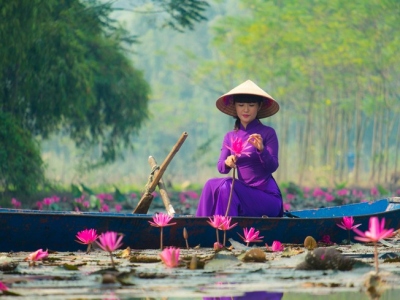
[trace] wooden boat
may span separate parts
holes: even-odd
[[[86,250],[86,246],[76,242],[76,235],[80,230],[95,228],[98,233],[109,231],[115,231],[124,234],[123,247],[129,247],[133,249],[156,249],[160,247],[160,229],[149,225],[152,220],[152,215],[145,214],[89,212],[65,212],[8,209],[0,208],[0,252],[19,251],[34,251],[40,248],[57,251],[69,251]],[[237,226],[227,232],[227,239],[232,238],[237,241],[242,241],[237,233],[243,234],[243,229],[253,227],[264,236],[264,243],[258,245],[271,244],[276,240],[285,243],[303,244],[304,240],[307,236],[313,236],[318,242],[327,234],[333,242],[340,243],[349,236],[347,232],[336,225],[341,222],[343,216],[353,216],[356,224],[363,224],[358,228],[363,231],[367,230],[370,216],[374,216],[386,219],[385,228],[400,229],[400,197],[392,197],[375,201],[331,207],[293,211],[280,218],[236,217],[232,218],[232,224],[238,222]],[[216,239],[216,231],[207,222],[208,218],[182,215],[176,215],[172,221],[178,224],[164,228],[164,246],[187,247],[182,233],[185,227],[187,231],[189,246],[212,247]]]

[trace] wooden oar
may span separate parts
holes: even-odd
[[[175,211],[171,203],[167,192],[162,178],[161,177],[158,183],[158,186],[161,197],[164,204],[167,212],[169,216],[173,216],[175,213]],[[152,169],[153,169],[157,167],[157,163],[154,157],[150,156],[149,155],[148,161]],[[154,170],[154,176],[155,174],[156,176],[159,171],[158,168]]]
[[[145,192],[139,202],[133,213],[142,214],[146,214],[152,201],[154,197],[151,193],[154,191],[158,184],[167,167],[175,155],[179,150],[181,146],[187,137],[188,136],[187,132],[183,132],[181,136],[161,165],[160,168]]]

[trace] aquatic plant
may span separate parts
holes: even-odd
[[[85,244],[88,245],[86,253],[89,253],[91,249],[92,245],[93,242],[98,238],[97,231],[94,229],[86,229],[79,232],[78,232],[76,236],[78,240],[77,242],[81,244]]]
[[[155,227],[159,227],[160,229],[160,250],[164,249],[163,248],[163,227],[175,225],[177,223],[168,223],[171,221],[172,217],[167,214],[163,213],[157,213],[153,216],[153,220],[154,222],[149,221],[150,225]]]
[[[206,222],[216,229],[216,243],[219,244],[220,244],[219,239],[219,233],[218,231],[223,221],[223,219],[224,217],[220,215],[215,215],[211,218],[210,216],[209,221]]]
[[[279,241],[273,241],[272,245],[271,246],[270,248],[267,243],[266,245],[265,243],[265,245],[268,251],[269,250],[275,252],[280,252],[284,250],[284,248],[283,244]]]
[[[369,228],[367,231],[363,232],[357,228],[353,228],[353,230],[358,236],[355,237],[355,239],[364,242],[370,242],[374,243],[374,251],[375,267],[376,273],[377,275],[379,270],[378,261],[378,257],[377,244],[379,240],[387,238],[392,236],[394,230],[393,228],[389,229],[385,229],[385,218],[382,218],[381,223],[377,217],[370,217],[369,222]]]
[[[247,150],[252,146],[248,145],[248,141],[243,141],[241,138],[237,137],[235,139],[231,138],[231,147],[227,145],[225,145],[226,148],[230,150],[234,153],[235,157],[240,157],[241,155],[245,155],[250,156],[250,152],[244,151]],[[233,192],[235,180],[235,176],[236,168],[233,168],[232,175],[232,182],[226,211],[225,216],[226,218],[228,215],[231,203]]]
[[[15,198],[12,198],[11,203],[13,207],[13,208],[18,209],[20,209],[22,204],[20,204],[22,203]]]
[[[161,259],[166,266],[170,268],[174,268],[178,266],[179,264],[180,249],[179,248],[171,247],[167,247],[159,254]]]
[[[44,251],[41,249],[38,250],[29,254],[28,257],[25,258],[25,261],[29,261],[29,265],[31,266],[35,266],[36,262],[42,260],[47,257],[48,257],[48,250]]]
[[[347,230],[348,234],[348,244],[350,244],[350,234],[351,230],[360,226],[362,224],[358,224],[354,225],[354,220],[352,216],[349,217],[345,216],[344,218],[343,216],[342,222],[339,224],[335,224],[339,227],[345,230]]]
[[[226,231],[231,229],[235,227],[238,223],[237,223],[230,225],[232,217],[222,216],[221,219],[222,221],[219,227],[220,230],[224,231],[223,244],[224,248],[225,247],[226,241]]]
[[[95,242],[101,249],[109,253],[111,259],[112,267],[115,268],[115,266],[112,255],[112,252],[119,248],[122,244],[121,239],[122,241],[123,235],[112,231],[102,233]]]
[[[0,291],[7,291],[8,289],[8,288],[4,283],[0,281]]]
[[[246,245],[249,246],[249,243],[252,242],[262,242],[262,240],[261,239],[265,237],[263,236],[259,236],[260,232],[255,229],[256,228],[251,227],[250,229],[244,228],[243,231],[244,236],[243,236],[238,233],[238,234],[243,240],[243,241],[247,243]]]

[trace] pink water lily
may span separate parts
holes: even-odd
[[[245,150],[249,150],[251,148],[251,144],[248,144],[248,140],[244,141],[240,138],[238,137],[234,138],[231,138],[231,146],[226,145],[226,148],[230,150],[234,153],[235,156],[240,157],[241,155],[245,155],[250,156],[250,152]]]
[[[362,224],[358,224],[354,225],[354,221],[353,217],[345,217],[347,216],[343,217],[342,222],[339,224],[335,224],[339,227],[343,229],[348,231],[348,244],[350,244],[350,230],[352,230],[360,226]]]
[[[284,247],[280,241],[273,241],[271,248],[272,251],[275,252],[279,252],[284,250]]]
[[[96,241],[96,244],[103,250],[107,252],[109,252],[111,260],[112,265],[113,269],[115,266],[112,255],[112,252],[116,250],[120,247],[122,246],[122,242],[123,236],[122,234],[118,234],[117,232],[110,231],[108,232],[103,233],[98,237],[98,241]]]
[[[41,249],[38,250],[29,254],[28,257],[25,258],[26,261],[29,261],[29,265],[32,266],[34,266],[37,261],[42,260],[47,257],[48,257],[48,250],[44,251]]]
[[[224,217],[220,215],[215,215],[211,218],[210,216],[209,221],[206,222],[209,224],[214,228],[216,229],[216,243],[219,244],[219,235],[218,230],[222,224],[224,220]],[[215,247],[214,248],[215,250]]]
[[[154,222],[149,221],[150,225],[156,227],[162,227],[175,225],[177,223],[169,223],[173,217],[169,216],[168,214],[162,213],[157,213],[153,216],[153,220]]]
[[[90,252],[92,244],[98,238],[97,231],[94,229],[86,229],[77,233],[76,238],[78,239],[77,242],[79,243],[88,245],[87,252],[88,253]]]
[[[381,223],[377,217],[370,217],[369,222],[369,230],[363,232],[355,227],[353,230],[358,236],[355,237],[355,239],[364,242],[373,242],[375,251],[374,252],[376,274],[379,271],[378,266],[378,260],[377,243],[379,240],[387,238],[392,236],[394,229],[385,229],[385,218],[382,218]]]
[[[167,226],[171,226],[177,224],[175,223],[169,223],[173,217],[169,216],[168,214],[162,213],[156,213],[153,217],[153,222],[149,221],[150,225],[155,227],[159,227],[160,229],[160,248],[162,251],[163,247],[163,227]]]
[[[174,268],[178,266],[179,264],[180,249],[178,248],[171,247],[167,247],[160,253],[160,257],[163,262],[166,266],[170,268]]]
[[[238,223],[230,224],[232,218],[227,216],[222,216],[221,219],[221,224],[219,228],[220,230],[224,231],[223,246],[225,246],[226,242],[226,231],[231,229],[235,227]]]
[[[345,217],[347,216],[343,217],[342,222],[339,224],[335,224],[339,227],[345,230],[351,230],[360,226],[362,224],[358,224],[354,225],[354,221],[353,217]]]
[[[4,283],[0,281],[0,291],[7,291],[8,289],[8,288]]]
[[[243,241],[247,243],[247,246],[249,246],[249,243],[252,242],[262,242],[262,238],[264,238],[264,236],[259,236],[260,232],[255,230],[255,228],[251,227],[249,230],[246,228],[243,229],[244,236],[243,236],[238,233],[238,234],[243,240]]]

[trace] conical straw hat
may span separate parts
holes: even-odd
[[[247,80],[241,84],[231,90],[217,99],[216,104],[217,108],[222,112],[228,115],[236,117],[237,116],[235,107],[233,101],[232,95],[241,94],[247,94],[260,96],[264,98],[264,101],[257,115],[257,118],[265,118],[273,115],[279,111],[279,104],[267,93],[258,86],[251,80]]]

